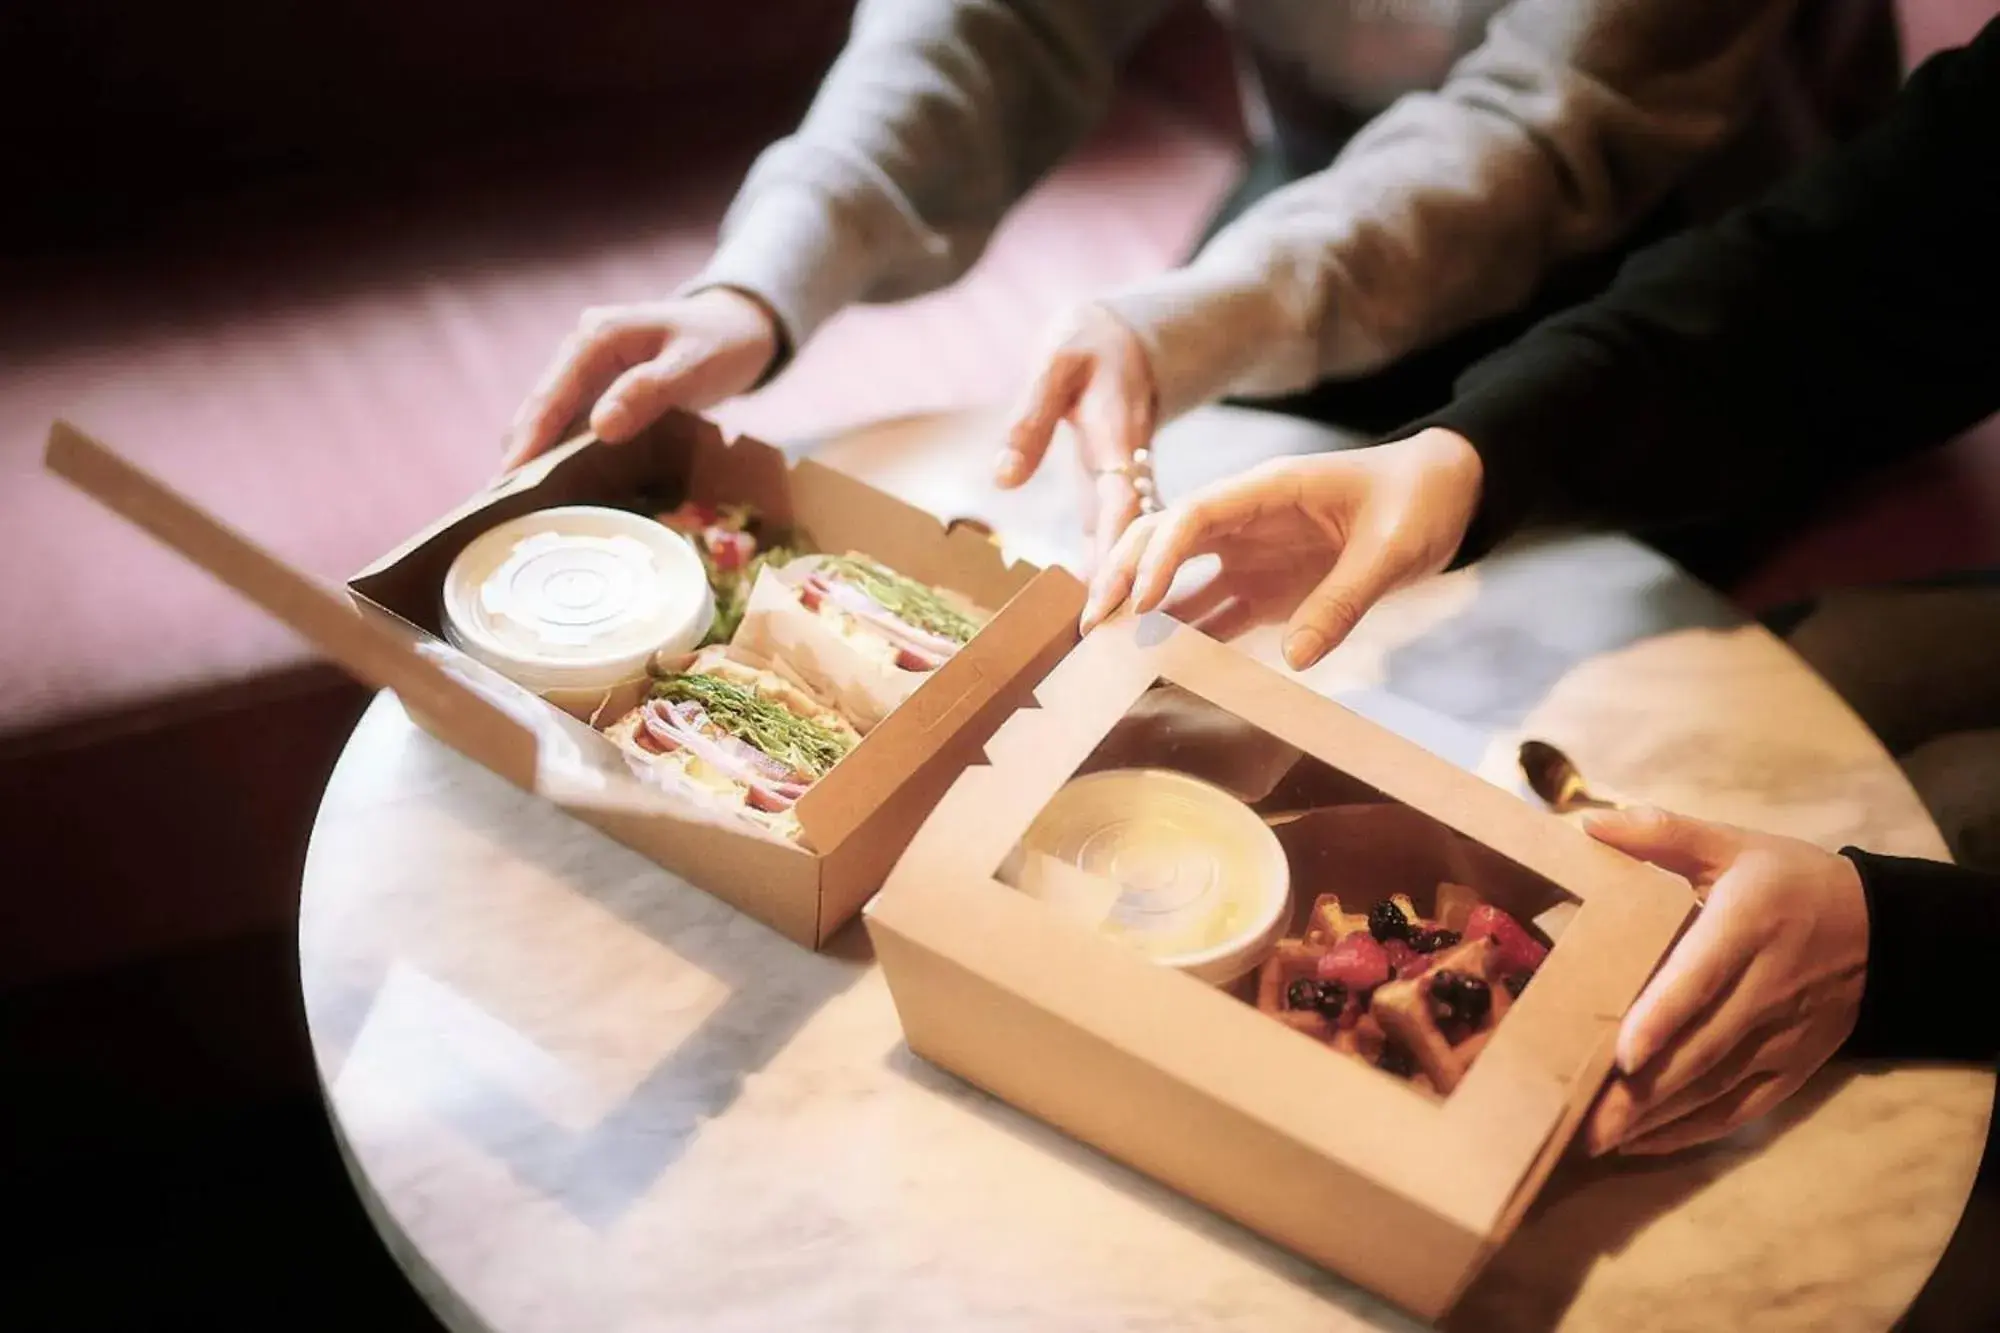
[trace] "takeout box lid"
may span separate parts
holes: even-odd
[[[1073,642],[1083,586],[1068,572],[1008,561],[997,546],[833,469],[748,438],[730,439],[701,417],[675,411],[627,445],[599,447],[588,434],[567,442],[458,506],[338,588],[298,570],[109,447],[61,420],[49,432],[44,465],[295,630],[359,680],[395,691],[429,731],[503,778],[570,810],[702,884],[726,876],[739,887],[726,896],[805,944],[818,945],[868,897],[922,816],[923,787],[941,791],[962,730],[993,710],[1024,673],[1041,670]],[[436,635],[444,568],[469,541],[498,522],[552,503],[552,491],[610,494],[665,477],[684,487],[690,499],[752,503],[779,528],[796,528],[810,542],[867,551],[915,578],[952,585],[997,613],[974,642],[946,663],[797,804],[802,843],[780,842],[694,813],[630,778],[605,786],[567,780],[546,762],[556,744],[611,747],[588,727],[444,646]]]
[[[1158,614],[1117,617],[1082,640],[987,743],[987,764],[967,769],[938,804],[865,914],[912,1047],[1290,1246],[1427,1313],[1438,1313],[1512,1227],[1575,1132],[1609,1069],[1617,1022],[1676,939],[1696,901],[1686,882],[1615,852],[1572,827],[1231,648]],[[1558,944],[1454,1093],[1440,1100],[1351,1058],[1338,1058],[1247,1004],[1048,911],[995,876],[1037,813],[1148,690],[1163,680],[1201,697],[1579,900]],[[1297,1196],[1298,1179],[1217,1179],[1216,1161],[1335,1163],[1348,1203],[1396,1198],[1415,1207],[1405,1220],[1434,1252],[1421,1275],[1369,1249],[1381,1234],[1340,1236],[1342,1219]],[[1185,1145],[1157,1139],[1116,1101],[1138,1087],[1180,1098],[1180,1112],[1215,1131]],[[1095,1066],[1079,1091],[1077,1068],[1023,1048],[1029,1015],[1052,1020],[1042,1040],[1086,1042],[1124,1072],[1121,1087]]]

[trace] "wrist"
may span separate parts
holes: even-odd
[[[1418,457],[1420,466],[1433,483],[1432,492],[1449,511],[1453,548],[1446,565],[1455,560],[1477,513],[1482,493],[1484,469],[1479,453],[1468,438],[1447,428],[1433,426],[1402,442]]]
[[[789,361],[794,349],[789,347],[784,323],[770,303],[757,292],[733,284],[720,283],[695,289],[688,293],[688,299],[714,306],[725,327],[733,331],[733,341],[756,365],[756,374],[750,389],[761,388]]]

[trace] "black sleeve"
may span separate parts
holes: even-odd
[[[1462,376],[1452,405],[1397,434],[1436,424],[1470,439],[1485,465],[1482,501],[1458,560],[1473,560],[1525,523],[1663,523],[1753,512],[1762,501],[1809,491],[1954,435],[2000,406],[2000,20],[1993,21],[1969,47],[1933,58],[1917,72],[1887,118],[1869,133],[1709,228],[1689,232],[1636,255],[1599,299],[1547,321]]]
[[[1844,852],[1859,870],[1869,911],[1868,967],[1860,1018],[1842,1053],[1858,1057],[1986,1062],[2000,1057],[2000,975],[1994,967],[2000,956],[2000,875],[1982,874],[1943,863],[1875,855],[1850,848]]]

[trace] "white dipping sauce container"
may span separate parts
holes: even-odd
[[[1174,770],[1113,768],[1070,781],[1049,801],[1022,839],[1024,849],[1117,886],[1097,929],[1138,949],[1157,961],[1220,987],[1231,984],[1260,963],[1289,922],[1289,862],[1275,834],[1253,810],[1217,787]],[[1042,863],[1033,855],[1024,862],[1024,873],[1034,874]],[[1044,897],[1039,885],[1024,885],[1033,896]]]
[[[496,526],[470,543],[452,563],[445,580],[443,614],[445,637],[459,650],[574,715],[588,719],[611,690],[644,677],[653,654],[694,651],[713,623],[714,603],[702,561],[685,537],[642,515],[605,507],[569,506],[535,512]]]

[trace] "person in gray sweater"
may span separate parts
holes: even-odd
[[[1456,371],[1488,348],[1479,329],[1590,294],[1610,273],[1577,283],[1575,270],[1620,249],[1643,220],[1701,195],[1755,129],[1824,123],[1837,107],[1804,87],[1804,63],[1783,56],[1806,24],[1863,16],[1838,32],[1877,32],[1887,5],[1762,0],[1236,0],[1218,7],[1240,45],[1266,195],[1240,191],[1223,224],[1188,265],[1104,296],[1057,321],[996,468],[1000,485],[1017,485],[1037,468],[1060,422],[1069,422],[1097,499],[1084,509],[1100,555],[1152,498],[1146,450],[1156,422],[1217,396],[1278,396],[1334,381],[1355,404],[1387,376],[1387,399],[1344,423],[1369,430],[1440,404]],[[718,251],[679,293],[585,312],[509,430],[509,465],[547,449],[582,412],[603,440],[625,440],[672,405],[700,409],[764,383],[844,304],[903,300],[952,283],[974,262],[1008,209],[1085,135],[1107,109],[1123,56],[1172,7],[1168,0],[861,0],[849,40],[797,132],[762,153],[725,217]],[[1893,45],[1858,41],[1854,61],[1893,75]],[[1439,367],[1401,387],[1392,367],[1417,351]],[[1826,84],[1852,94],[1854,70],[1820,70]]]

